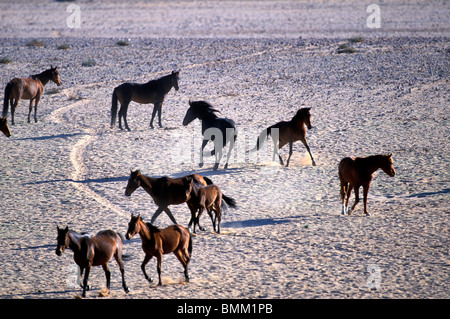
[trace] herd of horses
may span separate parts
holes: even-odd
[[[141,265],[145,278],[151,282],[152,278],[147,275],[145,266],[154,255],[157,259],[158,284],[162,286],[161,277],[162,254],[174,253],[184,268],[185,281],[189,281],[188,268],[192,251],[192,234],[189,228],[205,230],[200,224],[200,216],[206,210],[211,219],[214,231],[220,234],[221,212],[223,203],[232,208],[237,207],[234,199],[224,194],[221,189],[208,178],[197,174],[176,178],[147,176],[138,171],[131,171],[125,191],[125,196],[130,196],[140,186],[149,194],[158,207],[148,224],[139,216],[132,215],[125,238],[130,239],[136,234],[140,236],[145,257]],[[111,230],[101,231],[94,236],[84,233],[78,233],[66,227],[62,229],[58,228],[56,255],[61,255],[66,248],[70,248],[74,254],[74,260],[84,276],[81,286],[85,297],[88,287],[88,278],[91,266],[102,266],[106,277],[108,291],[110,286],[110,273],[107,263],[114,257],[118,264],[122,275],[122,285],[125,292],[129,291],[125,281],[122,257],[123,245],[123,237]],[[367,195],[374,172],[380,169],[390,176],[396,176],[391,153],[366,157],[346,157],[340,161],[338,171],[343,215],[350,215],[359,201],[359,187],[363,187],[364,214],[369,215],[367,208]],[[126,130],[130,131],[127,121],[127,110],[131,101],[154,105],[150,125],[152,129],[154,118],[158,113],[158,123],[161,128],[161,109],[165,98],[172,88],[178,91],[179,71],[173,71],[168,75],[142,84],[136,83],[124,83],[113,89],[110,127],[114,127],[118,116],[119,128],[123,130],[122,119]],[[201,121],[203,140],[200,151],[200,160],[199,167],[203,166],[204,147],[212,140],[215,146],[209,155],[215,155],[214,171],[218,169],[224,147],[229,144],[227,159],[224,169],[228,169],[228,160],[237,139],[237,130],[235,122],[231,119],[218,117],[216,113],[221,113],[206,101],[189,101],[189,106],[182,123],[185,127],[197,118]],[[34,119],[37,123],[37,107],[46,84],[51,81],[60,86],[61,82],[56,66],[27,78],[15,78],[6,85],[4,97],[3,117],[0,118],[0,129],[7,137],[11,136],[7,119],[9,104],[11,111],[11,124],[14,125],[14,112],[21,99],[30,100],[28,119],[29,123],[34,101]],[[262,131],[257,140],[256,145],[251,151],[257,151],[270,135],[274,145],[273,160],[277,154],[280,162],[284,167],[284,163],[278,150],[289,143],[289,154],[285,167],[289,166],[294,142],[301,141],[310,155],[314,167],[316,164],[306,140],[306,128],[311,129],[310,108],[300,108],[291,120],[278,122]],[[169,209],[169,205],[178,205],[186,202],[191,213],[188,229],[178,223]],[[168,215],[174,225],[161,229],[153,225],[156,219],[163,211]],[[349,211],[349,199],[353,189],[355,193],[355,201]]]

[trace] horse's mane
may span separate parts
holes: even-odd
[[[160,231],[162,230],[148,222],[144,223],[147,225],[152,233],[158,232],[162,232]]]
[[[221,112],[213,108],[213,106],[209,103],[205,101],[192,101],[194,102],[189,102],[190,104],[190,106],[192,106],[196,108],[201,109],[209,113],[214,115],[215,112],[219,113]]]

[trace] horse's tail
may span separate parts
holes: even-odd
[[[122,250],[122,260],[125,261],[132,259],[131,255],[125,254],[124,254]],[[122,244],[123,246],[124,238],[121,233],[116,233],[120,238],[122,242]]]
[[[112,95],[112,99],[111,114],[111,128],[113,128],[115,124],[117,116],[118,103],[117,100],[117,88],[115,88]]]
[[[228,206],[234,209],[237,207],[236,202],[233,198],[229,197],[222,193],[222,198]]]
[[[261,145],[264,144],[264,143],[267,138],[271,133],[270,127],[261,132],[257,140],[256,146],[252,149],[249,151],[252,152],[259,150]]]
[[[212,180],[207,177],[203,176],[203,178],[207,184],[208,185],[212,185],[213,184]]]
[[[12,83],[10,82],[6,85],[5,89],[4,98],[3,112],[2,116],[5,117],[7,116],[8,112],[9,100],[12,88]]]

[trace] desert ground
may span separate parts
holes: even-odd
[[[123,292],[118,265],[112,260],[110,299],[210,298],[215,299],[324,299],[408,299],[449,298],[449,204],[450,186],[449,105],[450,9],[447,1],[405,1],[388,0],[380,2],[381,28],[369,28],[366,23],[370,2],[348,1],[132,1],[65,1],[0,1],[0,71],[1,101],[6,84],[14,77],[26,77],[57,65],[63,85],[47,84],[38,109],[38,122],[27,123],[28,101],[20,101],[10,139],[0,135],[0,299],[71,299],[81,295],[81,289],[76,287],[73,254],[69,249],[60,257],[55,254],[57,226],[93,234],[108,228],[125,235],[131,213],[140,215],[149,222],[157,207],[142,187],[128,198],[124,194],[130,170],[140,169],[145,175],[178,177],[194,173],[206,176],[237,202],[238,208],[226,210],[222,219],[222,234],[214,233],[207,213],[201,217],[206,230],[194,236],[189,284],[184,282],[181,265],[173,254],[164,255],[162,269],[163,287],[146,282],[140,268],[144,255],[139,237],[124,241],[125,274],[130,293]],[[212,170],[213,158],[206,158],[204,167],[197,166],[201,136],[199,120],[185,127],[182,123],[190,100],[205,100],[238,125],[238,139],[227,169]],[[364,216],[362,200],[350,217],[341,215],[338,172],[338,162],[345,156],[365,156],[392,153],[397,176],[392,178],[377,170],[368,197],[369,216]],[[110,126],[111,95],[114,88],[125,81],[143,83],[170,73],[180,69],[179,91],[170,90],[162,107],[162,128],[149,126],[153,106],[131,102],[127,112],[131,132]],[[317,166],[313,166],[303,144],[295,142],[290,167],[284,167],[272,159],[272,141],[268,141],[259,153],[249,153],[262,129],[280,121],[290,120],[300,107],[311,107],[312,129],[307,131],[307,139]],[[87,299],[99,298],[106,281],[101,266],[91,269],[90,280],[93,290],[87,292]],[[191,215],[186,204],[170,207],[178,223],[186,226]],[[71,27],[69,4],[79,5],[80,27]],[[172,224],[164,212],[154,223],[161,228]],[[155,259],[147,265],[147,273],[157,279]],[[337,53],[343,43],[355,48],[355,53]],[[279,151],[286,160],[288,146]]]

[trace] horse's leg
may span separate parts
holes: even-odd
[[[201,205],[198,211],[198,214],[196,218],[196,223],[201,231],[205,231],[205,228],[200,225],[200,217],[202,214],[205,208],[204,205]],[[195,232],[195,223],[194,225],[194,234]]]
[[[122,114],[125,128],[129,131],[131,131],[128,125],[127,120],[127,110],[130,102],[126,102],[122,105],[121,109],[121,111],[123,107],[123,111]],[[119,119],[120,119],[120,115],[119,114]],[[120,122],[119,120],[119,122],[120,125]]]
[[[162,211],[166,212],[166,213],[174,224],[178,224],[177,223],[171,212],[167,206],[166,207],[162,207],[160,206],[157,210],[153,216],[151,220],[152,225],[156,219],[161,213]]]
[[[111,273],[108,266],[108,263],[105,263],[102,267],[105,273],[106,279],[106,287],[109,293],[110,287],[110,281]]]
[[[11,103],[11,121],[12,125],[15,125],[14,116],[16,107],[17,107],[20,100],[19,96],[18,98],[15,99],[13,103]]]
[[[178,249],[173,252],[182,265],[184,269],[185,279],[188,283],[189,281],[189,279],[187,265],[190,259],[188,256],[186,259],[186,261],[181,250],[182,249]],[[184,253],[185,257],[186,256],[186,253]]]
[[[171,212],[167,206],[164,210],[174,224],[178,224],[177,223]]]
[[[155,212],[151,219],[151,223],[153,224],[158,216],[159,216],[164,209],[165,208],[160,206]]]
[[[194,228],[195,228],[195,224],[194,222],[195,220],[195,215],[196,211],[194,207],[189,205],[187,206],[189,207],[191,214],[191,218],[188,224],[188,227],[189,233],[192,225],[192,223],[194,223]],[[194,231],[195,233],[195,230]]]
[[[215,156],[215,164],[213,168],[213,170],[217,170],[219,166],[220,161],[223,155],[223,149],[224,148],[220,148],[218,152],[217,149],[216,145],[214,146]],[[223,145],[221,146],[223,147]]]
[[[368,192],[370,187],[370,183],[363,185],[363,198],[364,208],[364,212],[366,216],[370,216],[367,209],[367,200]]]
[[[208,142],[208,140],[203,140],[200,150],[200,160],[199,167],[202,167],[204,163],[203,162],[203,155],[204,149]]]
[[[122,256],[122,251],[120,248],[120,251],[116,251],[115,255],[114,256],[119,267],[122,277],[122,286],[125,292],[128,293],[129,291],[129,289],[126,284],[125,280],[123,263]]]
[[[157,271],[159,279],[158,286],[162,286],[161,274],[162,262],[162,254],[163,253],[159,252],[156,254],[157,262]]]
[[[163,102],[159,103],[158,108],[158,120],[160,128],[162,128],[161,118],[162,108],[162,103]]]
[[[309,147],[307,143],[306,138],[303,138],[301,141],[304,145],[308,152],[312,161],[312,166],[316,166],[316,164],[312,155]]]
[[[214,222],[215,226],[217,222],[217,231],[216,229],[216,225],[214,228],[217,233],[220,234],[221,215],[221,207],[218,205],[215,209],[216,214]]]
[[[286,166],[287,168],[289,165],[290,159],[292,155],[293,151],[292,148],[293,150],[293,143],[291,140],[289,143],[289,153]]]
[[[30,123],[30,118],[32,110],[33,104],[34,99],[30,99],[29,108],[28,118],[27,123]]]
[[[40,101],[41,95],[38,94],[35,99],[34,112],[34,119],[36,124],[38,122],[37,117],[37,109],[39,101]]]
[[[282,158],[279,153],[279,144],[273,137],[272,139],[274,143],[273,162],[274,160],[275,162],[275,155],[278,155],[279,159],[281,165],[284,166],[284,162],[283,162]]]
[[[207,209],[207,212],[209,216],[210,216],[214,231],[216,231],[216,227],[215,226],[216,220],[214,216],[213,217],[213,211],[214,209],[211,207]],[[214,212],[215,214],[216,212],[214,210]]]
[[[152,113],[152,115],[150,123],[150,128],[154,129],[152,128],[154,128],[153,123],[154,117],[155,117],[158,110],[158,107],[159,103],[155,102],[154,105]]]
[[[229,157],[230,159],[231,154],[235,144],[235,136],[233,132],[233,135],[231,139],[230,138],[230,143],[227,155],[226,165],[225,163],[224,169],[227,169],[228,167]]]
[[[342,175],[340,169],[338,173],[338,174],[340,182],[340,195],[342,206],[342,215],[344,215],[346,214],[345,207],[345,203],[346,189],[348,188],[348,184],[344,179]]]
[[[345,204],[345,208],[346,214],[350,215],[351,211],[350,213],[348,206],[349,206],[349,198],[350,198],[353,187],[353,186],[350,182],[349,185],[347,189],[346,200]]]
[[[355,186],[354,188],[355,198],[354,204],[353,204],[349,213],[349,215],[353,212],[355,208],[359,201],[359,186]]]
[[[90,271],[91,265],[89,262],[88,264],[85,268],[85,273],[83,281],[83,290],[82,297],[85,297],[86,295],[86,291],[88,288],[88,279]]]
[[[146,265],[150,260],[153,256],[151,255],[147,255],[146,253],[143,263],[141,265],[141,270],[143,271],[145,279],[146,279],[150,282],[153,282],[153,279],[147,275],[145,268]]]

